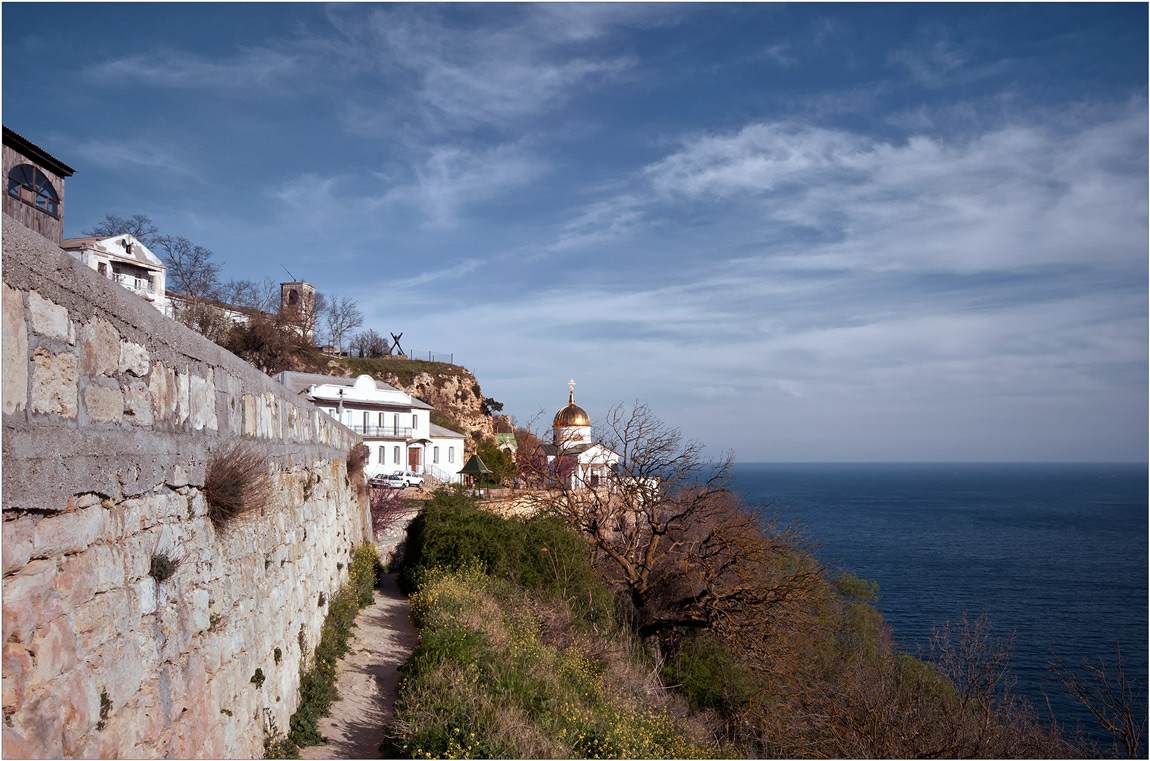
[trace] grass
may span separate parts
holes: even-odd
[[[224,527],[243,513],[263,507],[269,498],[271,487],[267,459],[254,449],[243,443],[235,443],[230,446],[213,454],[206,470],[204,488],[208,516],[217,529]]]
[[[359,609],[371,603],[378,570],[378,559],[373,545],[366,543],[355,547],[349,569],[349,582],[337,593],[331,597],[327,616],[322,627],[320,640],[311,659],[302,666],[299,705],[290,720],[287,741],[293,746],[324,744],[325,740],[318,730],[317,721],[329,713],[331,704],[339,697],[336,688],[336,667],[339,658],[348,651],[347,643]]]
[[[349,368],[354,376],[366,374],[379,378],[386,375],[394,375],[401,385],[409,385],[418,374],[425,373],[432,375],[457,375],[466,369],[459,366],[440,362],[433,362],[415,359],[404,359],[393,357],[381,358],[342,358],[338,360]]]
[[[400,686],[389,753],[411,758],[695,758],[716,756],[718,745],[692,737],[685,723],[662,696],[628,695],[607,682],[606,671],[620,667],[617,650],[614,665],[591,638],[553,642],[555,630],[571,629],[570,608],[565,616],[544,616],[545,606],[515,583],[489,575],[476,558],[458,569],[428,569],[412,599],[412,614],[421,634]],[[640,664],[627,663],[633,683],[643,681]]]

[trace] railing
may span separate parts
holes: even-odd
[[[120,273],[112,273],[109,278],[122,286],[142,294],[154,295],[154,283],[150,280]]]
[[[379,437],[404,438],[410,438],[414,429],[410,427],[380,426],[365,426],[361,424],[353,424],[347,426],[357,433],[364,436]]]
[[[433,464],[425,468],[425,472],[429,473],[438,480],[444,483],[461,483],[462,479],[461,475],[457,472],[453,473],[443,470]]]

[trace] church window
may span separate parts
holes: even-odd
[[[454,460],[454,447],[448,447],[448,462],[453,464]]]
[[[8,174],[8,194],[40,209],[54,216],[58,215],[58,197],[49,180],[39,169],[27,164],[22,164],[13,168]]]
[[[413,414],[412,419],[412,428],[414,429],[418,428],[418,419],[417,415]]]

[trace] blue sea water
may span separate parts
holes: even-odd
[[[735,489],[750,504],[771,504],[786,519],[800,523],[817,544],[818,557],[879,583],[881,597],[877,605],[903,649],[913,653],[929,639],[932,625],[958,621],[964,611],[989,614],[996,634],[1013,635],[1013,666],[1018,690],[1045,712],[1047,695],[1056,720],[1071,728],[1079,725],[1108,746],[1110,738],[1090,729],[1088,713],[1062,694],[1045,667],[1055,654],[1068,665],[1078,666],[1084,659],[1114,661],[1118,642],[1128,675],[1147,678],[1148,582],[1148,542],[1147,465],[1143,464],[748,464],[734,466]]]

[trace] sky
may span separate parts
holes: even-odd
[[[345,4],[3,3],[3,123],[77,170],[66,186],[65,237],[80,236],[108,215],[147,214],[164,233],[183,236],[213,251],[226,279],[303,278],[327,295],[356,299],[369,329],[402,335],[404,349],[452,354],[519,423],[547,427],[576,380],[575,400],[599,423],[613,405],[640,403],[714,452],[732,449],[739,461],[1146,461],[1148,433],[1147,4]]]

